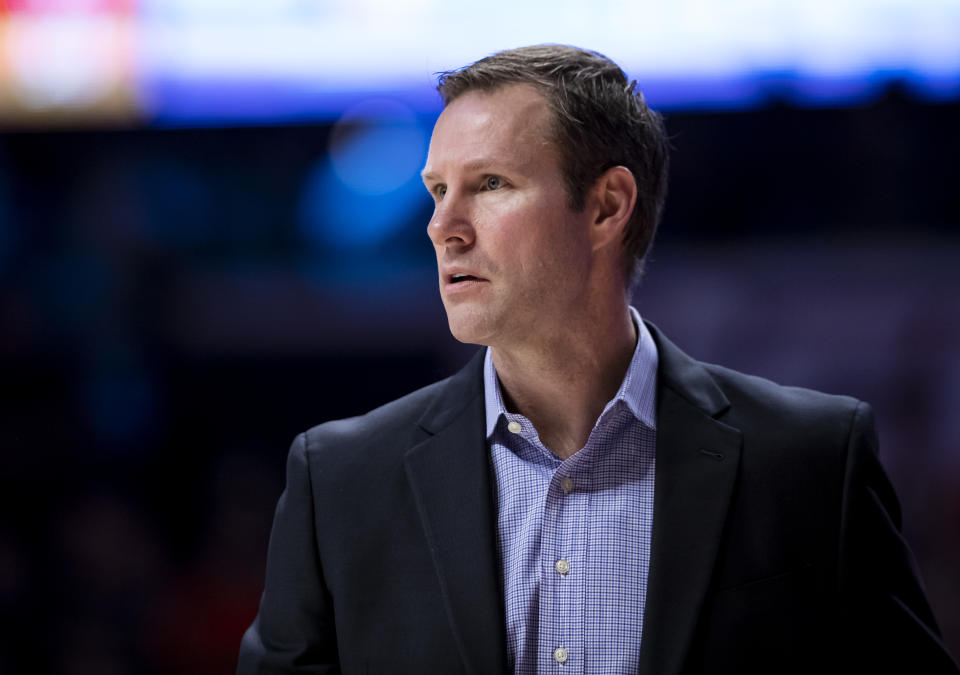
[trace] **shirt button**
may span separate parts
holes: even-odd
[[[574,487],[574,481],[568,477],[564,477],[561,481],[561,486],[564,492],[564,493],[568,494],[573,491]]]
[[[554,658],[557,663],[562,664],[566,662],[568,658],[568,654],[566,649],[562,647],[559,647],[554,650],[553,655]]]
[[[515,434],[519,434],[522,428],[520,422],[512,421],[508,423],[507,427],[509,431]]]
[[[562,575],[566,575],[570,570],[570,566],[569,562],[565,559],[560,559],[555,562],[555,568],[556,572]]]

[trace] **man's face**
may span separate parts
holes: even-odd
[[[452,334],[463,342],[509,347],[551,338],[586,303],[584,283],[591,261],[591,247],[585,214],[570,211],[557,152],[549,136],[551,113],[544,97],[528,85],[507,85],[491,92],[467,92],[448,105],[435,125],[423,177],[435,201],[435,210],[427,228],[437,255],[441,294]]]

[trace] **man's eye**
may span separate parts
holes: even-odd
[[[437,186],[434,190],[435,197],[439,200],[445,196],[447,190],[446,186],[441,184]]]
[[[495,190],[500,189],[503,185],[502,179],[498,176],[491,175],[486,178],[484,185],[485,189],[490,190]]]

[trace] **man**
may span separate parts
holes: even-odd
[[[653,238],[665,194],[667,154],[664,126],[619,68],[601,55],[565,46],[538,46],[502,52],[440,79],[445,106],[434,130],[423,176],[436,205],[427,229],[437,254],[440,289],[451,331],[458,340],[487,346],[460,373],[364,415],[318,426],[295,439],[270,543],[265,588],[258,617],[243,639],[238,673],[794,673],[853,672],[954,673],[899,529],[898,503],[877,460],[871,410],[856,400],[785,387],[699,362],[682,353],[628,305],[629,285]]]

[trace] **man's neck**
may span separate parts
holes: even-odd
[[[492,355],[507,409],[521,414],[530,419],[544,445],[562,459],[568,458],[585,445],[592,429],[607,402],[615,396],[631,360],[637,342],[637,332],[628,309],[624,306],[620,310],[582,320],[580,325],[571,325],[536,344],[527,343],[509,346],[499,345],[492,347]]]

